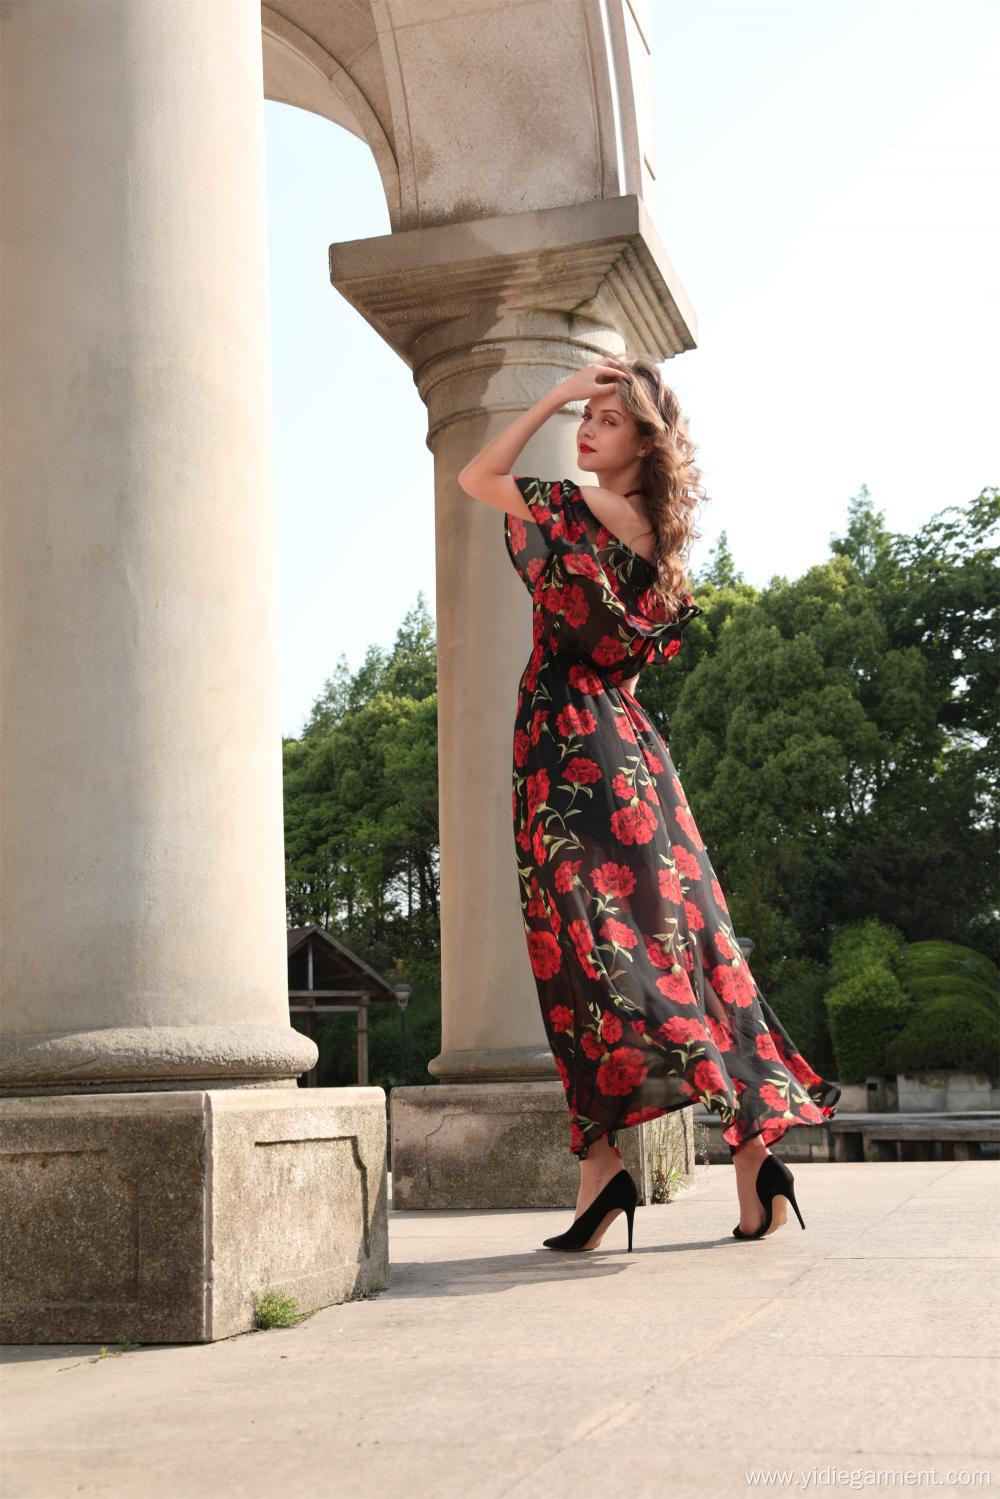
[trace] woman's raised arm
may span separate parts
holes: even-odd
[[[562,380],[504,428],[459,472],[458,480],[463,491],[472,497],[497,509],[530,520],[531,515],[510,473],[526,443],[552,415],[571,401],[589,399],[606,391],[610,378],[623,378],[624,372],[610,365],[592,363]]]

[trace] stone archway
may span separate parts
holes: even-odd
[[[322,112],[369,141],[386,190],[393,234],[331,248],[331,279],[410,366],[429,410],[428,442],[435,454],[441,738],[444,1044],[434,1070],[479,1122],[478,1150],[510,1150],[508,1105],[524,1130],[524,1092],[550,1100],[533,1118],[534,1149],[559,1141],[552,1188],[566,1201],[568,1162],[561,1111],[520,933],[509,823],[509,721],[530,632],[518,581],[505,568],[494,513],[462,496],[455,475],[491,431],[576,364],[628,345],[662,359],[693,345],[693,314],[652,226],[652,147],[646,60],[648,6],[613,0],[468,8],[419,0],[277,4],[6,0],[3,6],[3,919],[5,1180],[17,1267],[3,1335],[10,1342],[113,1337],[124,1303],[139,1339],[214,1339],[250,1325],[240,1258],[274,1281],[292,1261],[307,1304],[331,1302],[387,1272],[383,1090],[296,1088],[316,1049],[288,1025],[264,206],[263,96]],[[95,1251],[94,1297],[68,1301],[75,1261],[52,1248],[67,1221]],[[552,421],[524,457],[541,472],[574,472],[570,429]],[[284,1209],[287,1161],[324,1202],[308,1243]],[[418,1119],[439,1085],[410,1092],[412,1148],[427,1158]],[[139,1224],[168,1239],[155,1274]],[[507,1173],[507,1201],[523,1201],[524,1182]],[[247,1191],[267,1210],[247,1216]]]

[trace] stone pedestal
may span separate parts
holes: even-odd
[[[569,1150],[565,1094],[560,1080],[552,1082],[449,1084],[425,1087],[397,1087],[390,1093],[393,1210],[541,1207],[574,1207],[580,1180],[576,1160]],[[688,1186],[697,1178],[690,1106],[622,1131],[616,1136],[624,1164],[637,1182],[642,1203],[656,1200],[657,1185],[674,1167]]]
[[[382,1088],[337,1089],[239,1089],[130,1093],[0,1100],[0,1239],[4,1280],[0,1340],[5,1343],[112,1343],[120,1333],[134,1342],[206,1342],[248,1331],[254,1326],[253,1294],[273,1288],[297,1297],[300,1311],[309,1311],[389,1284],[385,1098]]]

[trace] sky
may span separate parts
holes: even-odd
[[[995,366],[1000,332],[996,268],[1000,263],[1000,134],[994,97],[1000,61],[1000,4],[992,0],[652,0],[652,83],[655,118],[655,225],[696,313],[698,347],[661,365],[688,421],[709,501],[700,509],[689,571],[695,582],[723,531],[743,577],[761,589],[774,576],[796,577],[828,556],[830,538],[846,530],[848,504],[864,484],[891,530],[912,532],[945,506],[965,504],[1000,477]],[[329,283],[329,243],[391,232],[381,185],[368,147],[338,126],[298,108],[266,100],[269,271],[282,677],[282,732],[296,737],[341,654],[356,669],[371,643],[391,647],[398,625],[422,596],[435,613],[433,459],[426,445],[426,415],[410,371]]]

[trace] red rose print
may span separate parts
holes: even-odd
[[[710,1060],[703,1060],[696,1065],[693,1071],[694,1082],[699,1093],[711,1093],[726,1092],[726,1086],[721,1073],[716,1063]]]
[[[682,968],[674,967],[671,971],[657,980],[657,987],[663,995],[676,1004],[693,1005],[697,1004],[697,998],[687,975]]]
[[[779,1060],[773,1037],[770,1033],[759,1034],[754,1038],[757,1053],[761,1058]]]
[[[638,940],[632,929],[623,923],[612,918],[608,918],[599,928],[600,934],[603,938],[621,948],[629,949],[635,946]]]
[[[580,708],[570,705],[563,709],[558,715],[556,722],[557,731],[561,737],[585,736],[593,733],[597,727],[597,722],[592,711],[586,708]]]
[[[564,1005],[556,1005],[549,1013],[549,1018],[553,1028],[557,1031],[572,1031],[574,1018],[572,1010]]]
[[[713,897],[720,908],[728,914],[728,907],[722,890],[717,878],[713,876],[710,882],[710,887]]]
[[[564,893],[572,889],[583,860],[572,861],[564,858],[555,869],[554,880],[557,892]]]
[[[591,695],[596,695],[605,693],[604,678],[597,672],[588,666],[580,664],[573,664],[568,671],[568,678],[570,685],[579,691]]]
[[[586,1056],[591,1060],[597,1060],[605,1054],[604,1048],[599,1040],[591,1030],[583,1031],[580,1042],[581,1048]]]
[[[701,909],[692,901],[686,900],[683,902],[688,928],[693,931],[703,928],[705,924]]]
[[[602,1015],[601,1026],[601,1037],[608,1046],[613,1045],[620,1040],[622,1033],[622,1025],[620,1019],[606,1010]]]
[[[568,624],[575,627],[581,627],[587,622],[590,612],[586,591],[578,585],[569,584],[564,587],[558,597],[557,605],[565,615]]]
[[[736,968],[726,965],[720,965],[712,969],[710,979],[712,986],[724,1002],[741,1007],[749,1006],[754,998],[754,987],[749,978],[746,966],[742,964]]]
[[[597,1086],[602,1094],[617,1096],[628,1095],[644,1080],[648,1070],[643,1054],[634,1048],[620,1047],[606,1055],[597,1072]]]
[[[543,710],[535,713],[532,718],[530,726],[530,738],[532,744],[538,744],[545,721],[548,717],[548,710]]]
[[[705,1018],[714,1043],[719,1051],[727,1051],[732,1049],[733,1043],[732,1034],[727,1027],[710,1014]]]
[[[658,941],[651,939],[647,939],[646,946],[646,952],[649,962],[655,967],[663,967],[668,968],[673,966],[675,960],[673,954]]]
[[[678,1016],[671,1017],[660,1025],[659,1031],[668,1040],[680,1043],[687,1043],[693,1041],[705,1041],[710,1039],[704,1025],[694,1017],[685,1017]]]
[[[562,773],[562,779],[568,783],[580,785],[589,785],[601,779],[601,769],[593,760],[583,756],[573,756],[567,761]]]
[[[683,845],[673,844],[672,850],[677,870],[684,877],[688,879],[701,879],[701,869],[695,856]]]
[[[674,810],[676,820],[693,844],[700,849],[705,848],[688,806],[676,804]]]
[[[647,768],[653,776],[660,775],[664,770],[663,762],[657,754],[644,743],[642,749],[643,758]]]
[[[562,957],[560,945],[551,932],[533,932],[528,935],[529,954],[533,971],[537,978],[549,978],[558,972],[561,966]]]
[[[610,820],[611,831],[622,844],[646,844],[653,838],[657,825],[657,818],[648,804],[639,803],[621,808],[613,813]]]
[[[770,1084],[763,1084],[759,1089],[760,1096],[771,1108],[780,1113],[784,1113],[788,1107],[788,1103],[784,1095],[774,1086]]]
[[[623,659],[625,652],[620,643],[614,637],[606,636],[594,647],[593,658],[597,664],[603,666],[611,666]]]
[[[529,823],[540,806],[544,804],[549,792],[550,785],[547,771],[543,768],[536,773],[527,777],[526,785],[527,791],[527,814]]]
[[[635,887],[635,876],[630,867],[610,860],[593,869],[591,877],[593,888],[603,894],[613,896],[626,897],[631,894]]]
[[[661,867],[658,871],[658,878],[660,893],[667,900],[678,905],[683,902],[682,887],[675,871]]]

